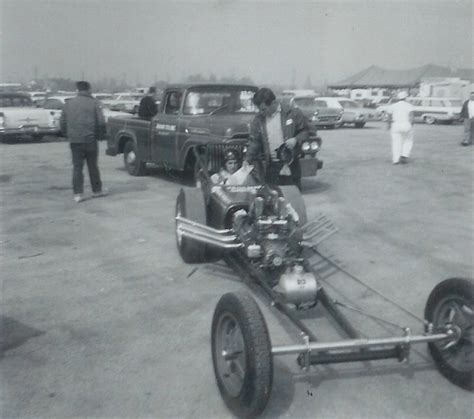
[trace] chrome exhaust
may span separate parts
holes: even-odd
[[[231,229],[223,230],[218,230],[213,228],[190,220],[179,216],[176,219],[176,227],[178,234],[181,234],[187,237],[203,243],[212,245],[223,249],[230,250],[242,248],[243,245]]]

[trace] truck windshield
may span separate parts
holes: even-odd
[[[252,101],[255,90],[251,90],[247,88],[229,87],[207,87],[205,88],[196,88],[187,92],[184,105],[183,113],[186,115],[207,115],[213,113],[225,114],[238,113],[254,113],[258,111]]]

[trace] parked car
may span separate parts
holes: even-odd
[[[35,106],[40,107],[42,106],[47,96],[47,92],[43,91],[29,91],[27,92],[22,92],[29,96]]]
[[[66,101],[76,96],[72,95],[66,96],[59,95],[57,96],[51,96],[46,99],[43,108],[48,109],[52,114],[55,120],[57,125],[59,126],[59,121]],[[103,107],[103,111],[106,122],[110,116],[128,116],[129,113],[117,111],[113,111]]]
[[[202,169],[199,156],[204,148],[207,153],[208,170],[218,171],[224,163],[219,157],[224,149],[231,147],[237,149],[242,157],[246,148],[249,135],[249,127],[256,114],[257,110],[252,100],[258,88],[252,85],[228,84],[185,84],[168,86],[163,93],[159,112],[151,121],[134,116],[120,118],[110,118],[108,124],[109,139],[106,154],[113,156],[123,153],[125,166],[130,175],[136,176],[144,175],[147,163],[186,172],[191,175],[197,184]],[[302,146],[302,154],[300,158],[302,176],[315,176],[318,169],[322,168],[322,162],[316,157],[322,140],[313,136],[310,143]],[[212,147],[202,147],[211,144]]]
[[[126,92],[124,93],[117,93],[113,95],[112,99],[101,99],[104,107],[114,111],[120,111],[132,113],[134,114],[138,112],[140,101],[144,94],[138,93],[134,93]]]
[[[92,95],[97,99],[98,99],[103,102],[103,101],[107,101],[112,100],[114,99],[114,95],[111,93],[93,93]]]
[[[410,97],[406,99],[408,103],[412,104],[414,108],[413,114],[415,122],[423,122],[427,124],[443,123],[450,124],[460,120],[460,116],[462,105],[462,100],[455,98],[431,97]]]
[[[24,93],[12,93],[0,92],[0,139],[2,140],[6,138],[19,137],[27,135],[39,140],[46,134],[55,135],[59,133],[59,124],[57,124],[52,112],[45,109],[36,108],[29,95]]]
[[[283,103],[287,103],[291,106],[299,108],[306,116],[310,125],[313,130],[322,127],[333,129],[341,122],[343,111],[340,105],[333,106],[329,105],[324,101],[314,96],[284,96],[278,99]]]
[[[365,108],[359,103],[353,100],[345,98],[337,98],[338,103],[343,107],[343,116],[340,125],[341,126],[345,124],[353,124],[357,128],[363,128],[367,121],[375,119],[375,112],[370,109]]]

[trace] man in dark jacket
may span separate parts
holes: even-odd
[[[73,183],[74,201],[79,202],[84,201],[83,190],[83,182],[84,184],[83,171],[84,161],[88,162],[87,163],[91,185],[93,193],[93,198],[107,195],[102,189],[102,184],[98,164],[98,140],[102,139],[106,129],[104,116],[99,101],[91,95],[90,84],[86,81],[80,81],[76,83],[77,91],[77,96],[66,101],[64,108],[61,115],[60,126],[62,134],[68,138],[72,154],[73,170]]]
[[[158,108],[156,102],[156,87],[153,86],[149,88],[148,95],[144,96],[141,100],[139,105],[138,114],[140,118],[150,119],[156,115],[158,111]]]
[[[261,88],[254,94],[253,101],[260,111],[251,123],[248,149],[246,155],[246,159],[249,164],[254,164],[260,180],[272,184],[294,184],[301,190],[301,168],[298,156],[300,152],[302,142],[309,139],[309,128],[305,117],[299,108],[291,108],[279,103],[271,89]],[[280,152],[283,148],[286,155],[292,154],[293,159],[285,162],[282,158]]]
[[[472,145],[474,134],[474,91],[470,93],[470,98],[464,102],[461,112],[461,116],[464,120],[464,138],[461,144],[465,146]]]

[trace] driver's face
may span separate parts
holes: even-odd
[[[238,164],[237,160],[228,160],[225,165],[226,171],[232,174],[236,172],[238,168]]]
[[[275,112],[278,106],[278,102],[275,101],[268,105],[262,102],[258,107],[260,113],[267,117],[272,116]]]

